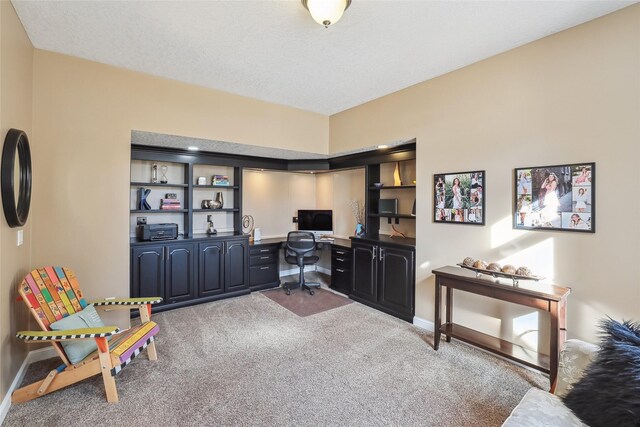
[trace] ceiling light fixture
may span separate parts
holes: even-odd
[[[199,149],[198,147],[194,146],[189,146],[188,149],[190,151],[198,151]]]
[[[388,148],[388,145],[378,145],[378,149],[384,149]]]
[[[351,0],[301,0],[303,5],[310,13],[313,19],[318,23],[322,25],[326,28],[331,25],[334,24],[340,20],[344,12],[351,4]]]

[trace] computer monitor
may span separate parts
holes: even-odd
[[[332,210],[298,210],[298,231],[308,231],[313,233],[317,238],[323,235],[333,235],[333,229]]]

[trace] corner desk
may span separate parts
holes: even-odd
[[[557,377],[559,350],[561,345],[566,339],[566,312],[567,298],[571,291],[570,288],[536,282],[522,281],[517,286],[501,283],[489,276],[477,277],[476,273],[459,267],[447,266],[433,270],[435,277],[435,305],[434,350],[438,350],[442,333],[446,336],[446,341],[450,342],[452,337],[546,373],[550,374],[550,382],[553,389]],[[460,325],[453,323],[453,289],[547,311],[550,316],[550,354],[546,355]],[[441,323],[442,287],[445,287],[445,323]]]

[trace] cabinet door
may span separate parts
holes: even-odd
[[[199,244],[198,259],[198,296],[201,297],[213,296],[224,292],[224,254],[223,250],[224,246],[224,242],[212,242],[208,243],[203,243]]]
[[[164,254],[162,246],[143,246],[132,248],[131,263],[131,297],[152,297],[157,296],[164,297]]]
[[[237,291],[238,290],[248,289],[249,284],[248,277],[248,242],[245,240],[231,240],[225,242],[226,249],[225,254],[225,292]]]
[[[412,251],[382,246],[380,246],[379,260],[379,303],[384,306],[395,311],[407,314],[413,314],[415,284],[414,273],[414,254]]]
[[[169,304],[189,300],[195,298],[195,276],[194,272],[195,266],[194,244],[177,244],[166,246],[167,255],[165,273],[166,302]]]
[[[357,243],[352,243],[353,269],[353,294],[358,297],[374,302],[376,301],[377,291],[377,258],[376,260],[377,247],[369,244]]]

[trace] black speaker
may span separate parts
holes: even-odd
[[[397,214],[398,210],[398,199],[380,199],[379,202],[379,214]]]

